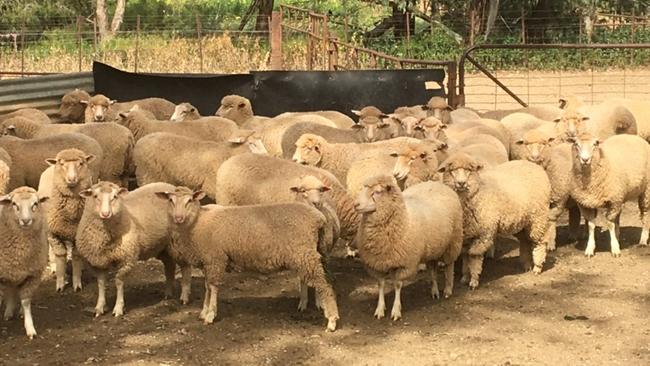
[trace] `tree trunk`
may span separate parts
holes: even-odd
[[[96,0],[96,12],[97,26],[100,36],[101,42],[106,41],[114,37],[116,32],[118,31],[122,23],[124,15],[126,0],[117,0],[116,9],[109,29],[106,5],[106,0]]]
[[[96,17],[97,25],[99,32],[101,41],[108,37],[107,17],[106,12],[106,7],[105,0],[96,0]]]
[[[111,25],[111,31],[113,37],[115,34],[119,29],[122,23],[124,15],[125,10],[126,0],[118,0],[117,3],[116,8]]]
[[[259,0],[258,5],[258,12],[257,19],[255,25],[255,31],[262,32],[269,32],[269,19],[273,10],[274,0]]]

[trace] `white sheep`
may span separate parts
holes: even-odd
[[[97,94],[88,100],[80,100],[80,102],[86,106],[84,113],[84,119],[85,123],[102,122],[110,122],[115,120],[118,113],[130,110],[133,106],[137,105],[142,109],[151,113],[155,119],[162,120],[169,120],[175,109],[175,105],[171,102],[161,98],[148,98],[119,103],[115,100],[112,100],[101,94]]]
[[[4,295],[6,302],[4,317],[5,321],[14,317],[18,299],[21,304],[26,334],[32,340],[37,334],[32,321],[31,304],[32,297],[40,282],[47,263],[47,226],[41,205],[47,198],[38,196],[36,191],[32,188],[26,187],[19,187],[7,195],[0,197],[0,234],[3,238],[0,244],[0,295]]]
[[[269,118],[262,116],[255,116],[250,102],[247,98],[237,95],[227,95],[221,99],[220,106],[214,115],[225,118],[235,122],[240,127],[246,129],[259,130]]]
[[[445,299],[452,295],[454,270],[454,263],[461,252],[463,240],[463,212],[457,194],[440,182],[426,182],[415,185],[402,192],[392,177],[386,176],[375,176],[367,180],[355,203],[355,209],[361,213],[362,217],[357,238],[359,257],[370,274],[378,280],[379,292],[377,307],[374,314],[378,319],[384,317],[385,310],[384,289],[386,279],[390,277],[394,281],[395,297],[391,313],[392,320],[401,319],[401,290],[403,281],[416,275],[419,264],[424,263],[430,268],[432,281],[431,295],[435,300],[440,297],[437,282],[437,266],[439,260],[445,264],[445,284],[443,292]]]
[[[637,134],[637,124],[636,119],[630,110],[623,106],[612,104],[600,104],[598,105],[584,105],[577,108],[564,109],[560,117],[554,120],[558,125],[558,130],[565,132],[566,137],[574,138],[583,133],[588,133],[597,137],[602,140],[606,139],[617,134]]]

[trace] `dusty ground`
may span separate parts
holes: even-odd
[[[33,312],[39,337],[31,342],[25,338],[21,321],[0,322],[0,365],[61,365],[94,364],[110,365],[287,364],[364,365],[464,365],[650,365],[650,248],[634,245],[640,234],[636,210],[631,206],[626,208],[622,233],[623,256],[617,260],[610,256],[607,235],[599,235],[597,255],[590,260],[583,257],[584,241],[577,244],[560,240],[561,248],[550,256],[543,274],[521,273],[517,257],[518,250],[510,243],[500,243],[497,260],[487,260],[480,289],[471,292],[459,284],[450,300],[434,301],[429,297],[429,284],[424,277],[403,290],[403,320],[395,322],[372,318],[376,299],[376,288],[358,261],[337,259],[332,264],[341,315],[340,329],[332,334],[325,333],[325,321],[317,310],[297,313],[297,282],[291,274],[267,275],[232,273],[221,292],[218,321],[209,327],[197,319],[203,291],[200,273],[194,278],[192,304],[184,308],[175,300],[161,301],[163,291],[161,266],[155,262],[144,263],[134,272],[126,293],[127,314],[121,319],[104,316],[94,320],[91,311],[96,295],[96,286],[88,275],[83,293],[56,295],[53,280],[44,281],[37,295]],[[115,298],[111,290],[109,304]],[[392,293],[386,300],[392,304]]]

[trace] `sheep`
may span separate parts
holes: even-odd
[[[215,198],[216,189],[215,185],[217,172],[222,163],[232,156],[246,152],[265,154],[266,151],[258,135],[252,131],[241,130],[228,142],[220,142],[202,141],[178,135],[162,132],[147,135],[138,141],[134,150],[134,162],[136,166],[136,178],[139,185],[157,182],[166,182],[171,184],[188,186],[192,189],[204,191],[211,199]],[[243,132],[249,132],[245,136]]]
[[[58,112],[56,113],[57,123],[85,123],[85,115],[86,105],[81,101],[89,101],[91,97],[85,90],[76,89],[65,94],[62,98]]]
[[[346,177],[352,163],[357,160],[375,152],[387,149],[397,149],[409,143],[419,143],[419,140],[404,137],[372,143],[362,144],[353,143],[341,144],[332,144],[320,136],[309,134],[304,134],[296,143],[296,151],[292,159],[300,164],[316,166],[331,172],[342,182],[346,181]]]
[[[367,106],[359,110],[352,110],[352,113],[359,117],[359,121],[351,128],[361,130],[365,135],[364,142],[373,142],[398,137],[400,128],[399,124],[394,121],[390,116],[373,106]]]
[[[250,102],[247,98],[237,95],[227,95],[221,99],[220,106],[215,113],[215,115],[235,122],[241,128],[246,129],[259,130],[269,118],[261,116],[255,116]]]
[[[521,158],[537,164],[544,168],[548,176],[551,185],[550,208],[550,218],[551,224],[547,249],[552,252],[556,247],[556,222],[567,207],[569,211],[569,230],[570,238],[574,240],[578,238],[578,230],[580,222],[580,212],[574,200],[570,198],[572,178],[572,149],[569,143],[554,144],[555,138],[541,130],[534,129],[525,133],[516,143],[525,147],[524,154]]]
[[[510,160],[522,159],[522,156],[525,156],[525,152],[521,145],[516,144],[517,141],[522,139],[523,135],[528,131],[534,129],[538,129],[551,136],[555,137],[559,137],[555,142],[561,142],[563,137],[566,133],[564,126],[560,123],[551,122],[542,120],[530,114],[516,112],[505,117],[500,121],[510,133],[509,144]]]
[[[637,131],[637,134],[645,140],[650,142],[650,103],[645,101],[622,98],[614,98],[604,102],[604,104],[615,105],[627,108],[633,115],[635,119]]]
[[[468,244],[463,253],[463,275],[461,283],[469,283],[470,290],[478,287],[484,254],[492,246],[497,235],[516,235],[520,243],[520,259],[526,272],[531,269],[536,274],[541,273],[546,256],[546,246],[549,224],[550,181],[542,168],[530,162],[521,160],[507,162],[483,171],[483,166],[475,159],[465,154],[454,154],[440,166],[439,172],[443,174],[443,182],[456,191],[462,204],[464,221],[463,230],[465,240]]]
[[[174,112],[176,106],[171,102],[161,98],[148,98],[135,100],[124,102],[119,102],[112,100],[101,94],[97,94],[86,101],[82,100],[81,103],[85,105],[84,118],[85,123],[114,121],[119,112],[130,110],[133,106],[137,105],[142,109],[152,113],[155,119],[160,120],[169,120]]]
[[[589,236],[585,253],[588,258],[594,255],[595,247],[595,240],[594,235],[596,214],[599,209],[604,210],[606,224],[610,237],[611,252],[614,257],[619,257],[621,253],[618,239],[619,221],[623,203],[628,200],[637,199],[642,223],[642,231],[640,241],[640,245],[647,245],[650,226],[650,218],[647,213],[650,208],[650,147],[645,140],[638,136],[630,135],[615,135],[602,142],[596,136],[586,133],[573,140],[571,197],[578,203],[582,214],[588,222]]]
[[[316,288],[317,296],[321,299],[324,310],[324,314],[328,321],[327,330],[334,331],[339,318],[335,293],[326,278],[321,256],[317,250],[319,232],[325,224],[325,218],[317,209],[301,203],[293,203],[236,207],[225,207],[215,206],[202,208],[199,201],[203,192],[194,192],[184,187],[156,191],[161,202],[169,202],[168,207],[169,216],[173,219],[172,234],[174,238],[173,248],[193,265],[200,267],[204,270],[206,281],[206,292],[204,304],[200,317],[207,324],[212,323],[217,314],[218,287],[223,284],[223,279],[227,266],[232,263],[242,268],[266,273],[289,269],[296,271],[300,279],[308,285]]]
[[[310,117],[314,115],[328,120],[332,122],[335,127],[343,129],[351,128],[355,123],[351,118],[344,114],[340,112],[331,110],[324,110],[320,111],[296,112],[286,112],[274,117],[274,119],[283,118],[291,118],[308,116]]]
[[[2,122],[9,118],[20,117],[26,118],[42,124],[48,124],[52,123],[49,117],[43,112],[37,109],[31,108],[23,108],[0,116],[0,122]]]
[[[339,237],[340,233],[340,222],[336,214],[334,203],[327,193],[331,189],[319,179],[311,175],[307,175],[300,178],[296,184],[289,189],[296,194],[296,201],[309,205],[317,209],[325,217],[326,222],[321,231],[318,246],[318,252],[327,259]],[[308,286],[301,279],[300,284],[300,299],[298,307],[298,311],[305,311],[308,305]],[[316,295],[316,308],[321,309],[320,299]]]
[[[451,124],[452,125],[465,122],[480,120],[481,118],[479,114],[475,111],[468,108],[458,108],[450,112]]]
[[[510,143],[509,132],[498,122],[493,128],[491,122],[489,126],[485,120],[480,120],[468,122],[461,122],[450,125],[445,124],[435,117],[428,117],[418,122],[415,128],[423,132],[423,137],[431,140],[433,139],[447,142],[452,145],[471,137],[490,135],[492,137],[483,137],[491,141],[497,139],[508,153]]]
[[[264,126],[259,130],[262,137],[262,141],[267,149],[270,155],[280,157],[283,155],[282,146],[282,139],[286,130],[297,123],[304,122],[309,122],[319,124],[330,127],[336,128],[336,125],[328,119],[315,115],[297,115],[295,116],[275,117],[265,122]]]
[[[4,149],[0,147],[0,195],[4,195],[4,194],[8,193],[7,189],[9,185],[11,176],[10,170],[11,172],[12,161],[11,157],[8,152]]]
[[[8,190],[14,189],[20,186],[29,186],[37,189],[39,184],[41,173],[47,168],[46,159],[56,155],[59,151],[70,148],[76,148],[97,157],[90,165],[94,180],[97,179],[102,164],[103,154],[101,146],[93,139],[87,136],[76,133],[68,133],[60,135],[29,140],[25,140],[12,136],[0,136],[0,147],[6,150],[10,155],[12,162],[10,173],[11,176]]]
[[[365,136],[363,129],[358,128],[342,129],[332,127],[310,122],[300,122],[291,126],[283,133],[281,146],[282,150],[283,158],[291,160],[295,152],[296,147],[295,143],[302,135],[308,133],[321,136],[331,143],[341,143],[364,142]]]
[[[401,319],[401,290],[403,281],[416,275],[419,263],[423,263],[430,267],[432,283],[431,295],[435,300],[440,297],[437,282],[437,271],[438,261],[445,263],[445,283],[443,294],[445,298],[451,297],[453,289],[454,263],[461,252],[463,240],[463,211],[458,197],[454,191],[439,182],[426,182],[414,185],[402,192],[392,177],[381,175],[367,179],[355,202],[355,208],[362,216],[357,238],[359,257],[370,274],[378,280],[379,296],[374,316],[379,319],[383,318],[385,311],[384,288],[386,278],[392,278],[395,290],[395,296],[391,314],[392,321]]]
[[[546,105],[539,105],[537,106],[530,106],[521,108],[506,110],[497,110],[480,113],[481,118],[488,118],[497,120],[501,120],[506,117],[512,114],[517,113],[524,113],[532,115],[537,118],[543,120],[548,121],[552,121],[562,114],[561,110],[562,106],[559,108],[554,106]]]
[[[167,250],[171,237],[169,231],[171,222],[166,215],[161,215],[167,208],[164,202],[156,198],[155,192],[173,190],[174,186],[164,183],[156,183],[145,185],[131,192],[110,182],[100,182],[78,194],[86,200],[75,238],[76,246],[79,254],[93,269],[97,275],[98,297],[95,312],[96,317],[103,315],[105,311],[105,286],[108,269],[116,268],[115,282],[117,293],[113,314],[116,318],[124,314],[124,280],[137,261],[156,257],[162,261],[165,269],[166,285],[165,296],[172,296],[174,282],[175,264]],[[183,288],[181,299],[189,299],[189,288]]]
[[[174,112],[170,118],[170,121],[178,122],[196,120],[202,118],[196,107],[189,103],[185,102],[176,105]]]
[[[56,292],[62,292],[65,285],[65,269],[67,254],[66,242],[72,243],[73,290],[77,291],[82,289],[81,277],[82,263],[74,245],[74,241],[79,221],[83,212],[85,200],[78,194],[83,190],[90,188],[92,184],[92,174],[88,166],[96,157],[77,149],[66,149],[61,151],[53,158],[47,159],[47,163],[53,167],[50,191],[43,194],[50,197],[47,207],[48,241],[55,257],[56,279]]]
[[[574,109],[564,109],[562,115],[554,120],[561,128],[565,133],[566,137],[574,138],[583,133],[588,133],[597,137],[602,140],[617,134],[637,134],[637,125],[636,118],[628,108],[620,105],[600,104],[601,105],[584,106]]]
[[[426,104],[422,106],[422,109],[427,111],[427,117],[435,117],[443,123],[448,124],[452,123],[451,115],[450,112],[454,109],[448,105],[446,100],[442,97],[435,96],[430,99]]]
[[[201,140],[207,140],[217,142],[225,141],[238,129],[237,125],[233,122],[223,118],[215,118],[210,120],[177,122],[152,120],[146,117],[136,104],[129,112],[119,112],[117,123],[128,128],[133,134],[136,142],[141,138],[148,134],[156,132],[167,132]]]
[[[344,186],[330,173],[324,170],[313,167],[300,165],[290,161],[264,155],[245,153],[231,158],[222,164],[217,173],[216,184],[216,202],[223,205],[242,205],[280,203],[295,202],[295,197],[288,189],[295,184],[296,179],[306,175],[312,175],[318,178],[331,189],[330,193],[336,208],[336,212],[341,224],[341,238],[348,240],[355,235],[359,219],[352,206],[353,199],[349,196]]]
[[[19,187],[7,195],[0,197],[0,232],[3,238],[0,245],[0,294],[4,294],[6,305],[4,316],[4,321],[13,318],[18,299],[20,299],[24,321],[25,332],[29,339],[33,339],[37,335],[33,322],[31,310],[31,299],[39,285],[47,263],[47,228],[41,206],[48,199],[44,197],[39,197],[33,188],[25,187]]]
[[[79,133],[90,137],[99,143],[104,153],[99,179],[105,180],[124,185],[128,184],[128,178],[135,172],[132,160],[132,153],[134,145],[134,138],[130,130],[125,127],[115,123],[71,124],[59,124],[43,125],[21,118],[13,118],[1,123],[6,133],[25,139],[29,139],[49,137],[59,135],[63,133]]]

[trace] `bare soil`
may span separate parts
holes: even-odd
[[[613,258],[609,253],[608,235],[601,233],[598,237],[598,250],[594,258],[588,260],[583,254],[585,242],[567,243],[565,227],[560,227],[559,251],[550,254],[543,274],[522,273],[518,260],[518,250],[513,242],[499,242],[496,260],[486,260],[481,286],[474,292],[457,283],[453,297],[435,302],[429,295],[429,284],[424,273],[402,291],[403,319],[395,322],[388,319],[376,320],[373,316],[377,287],[357,260],[339,258],[332,260],[329,268],[333,276],[341,316],[340,329],[333,333],[325,333],[326,320],[312,306],[304,313],[297,312],[297,280],[290,272],[270,276],[248,273],[231,273],[220,292],[218,320],[212,325],[203,325],[198,319],[203,291],[201,273],[197,272],[194,278],[192,304],[182,307],[177,300],[163,300],[162,266],[156,261],[144,262],[134,271],[126,290],[126,315],[118,320],[108,315],[95,319],[92,312],[96,294],[94,279],[88,274],[82,293],[55,294],[53,279],[46,280],[38,291],[33,310],[38,337],[31,342],[25,337],[21,320],[0,321],[0,365],[211,365],[265,364],[384,365],[650,365],[650,248],[636,245],[640,235],[637,209],[631,205],[626,207],[622,223],[622,258]],[[114,299],[114,291],[109,291],[109,305]],[[387,301],[390,309],[393,294],[388,294]]]

